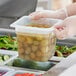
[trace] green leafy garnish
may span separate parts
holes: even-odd
[[[7,36],[0,36],[0,49],[13,50],[17,50],[17,41],[15,37]]]

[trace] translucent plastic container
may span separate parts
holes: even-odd
[[[0,66],[0,76],[10,76],[8,74],[13,72],[14,70],[15,69],[11,69],[9,68]]]
[[[5,65],[9,62],[17,57],[18,57],[18,53],[14,51],[2,50],[0,48],[0,65]]]
[[[17,36],[18,44],[19,57],[20,57],[26,60],[30,60],[41,61],[47,61],[53,56],[55,51],[54,48],[55,50],[56,41],[56,37],[54,31],[53,33],[54,29],[52,27],[55,23],[60,22],[62,21],[60,20],[55,19],[43,18],[39,20],[31,20],[30,17],[26,16],[24,16],[18,20],[12,24],[11,23],[11,27],[15,27],[16,32]]]

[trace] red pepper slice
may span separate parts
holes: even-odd
[[[21,74],[15,74],[15,76],[35,76],[35,74],[31,73],[33,74],[28,73],[25,73]]]
[[[29,73],[23,73],[22,76],[29,76],[31,74]]]
[[[22,76],[22,74],[15,74],[15,76]]]
[[[28,75],[31,76],[35,76],[35,74],[31,73],[33,74]]]

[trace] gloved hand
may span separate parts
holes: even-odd
[[[58,39],[65,39],[73,36],[76,35],[76,16],[69,16],[71,17],[67,17],[62,23],[59,23],[54,25],[56,35]]]
[[[61,19],[65,19],[66,18],[66,14],[64,9],[60,9],[55,11],[49,10],[44,10],[31,13],[29,16],[31,16],[31,19],[38,20],[36,19],[45,18],[50,18]]]
[[[73,16],[66,18],[66,14],[68,14],[63,10],[65,9],[59,9],[61,10],[53,11],[46,10],[35,12],[29,15],[31,18],[32,19],[37,20],[35,19],[46,18],[53,18],[60,19],[64,19],[64,21],[62,23],[58,24],[57,23],[54,27],[55,29],[56,37],[59,39],[64,39],[75,35],[76,33],[75,29],[76,31],[76,16]]]

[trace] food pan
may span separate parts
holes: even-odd
[[[18,53],[14,51],[2,50],[0,48],[0,65],[4,65],[11,61],[11,60],[16,58],[18,55]]]
[[[14,71],[15,70],[7,67],[1,66],[0,67],[0,76],[4,76],[8,75],[9,76],[8,74]]]

